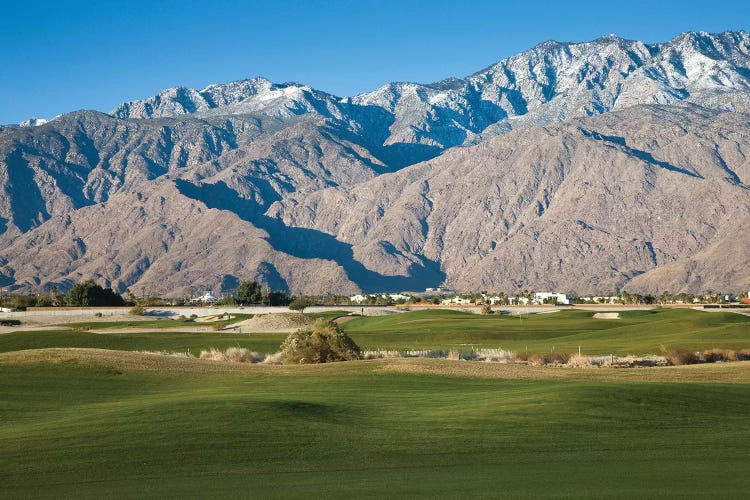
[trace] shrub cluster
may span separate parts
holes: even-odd
[[[245,348],[232,347],[223,351],[219,349],[212,348],[209,350],[203,350],[200,354],[200,359],[206,359],[216,361],[223,361],[249,363],[259,363],[264,361],[266,357],[263,355],[249,350]]]
[[[361,352],[357,344],[334,323],[321,318],[311,325],[300,329],[290,334],[281,345],[281,356],[284,364],[312,364],[361,359]]]

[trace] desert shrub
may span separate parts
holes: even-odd
[[[401,351],[389,350],[367,350],[362,353],[362,359],[368,360],[375,359],[400,358],[403,357]]]
[[[515,359],[515,353],[501,349],[478,349],[471,352],[470,359],[477,360],[477,361],[494,362],[506,363],[511,362]]]
[[[140,305],[135,305],[137,306],[132,307],[129,312],[131,315],[144,316],[146,311],[144,307]]]
[[[212,325],[212,329],[215,331],[221,331],[224,329],[225,325],[226,324],[220,323],[215,323]]]
[[[746,361],[750,360],[750,349],[744,349],[736,352],[737,360],[742,361]]]
[[[602,364],[597,362],[598,360],[589,356],[578,354],[573,354],[568,358],[567,365],[574,368],[584,368],[598,366]]]
[[[198,316],[197,314],[196,314],[191,314],[189,318],[193,320],[199,317]]]
[[[281,346],[282,359],[284,364],[309,364],[361,359],[361,350],[354,341],[339,328],[336,324],[321,318],[311,325],[300,329],[290,334],[284,341]]]
[[[704,351],[701,356],[702,360],[709,363],[719,362],[726,361],[735,361],[738,359],[737,354],[734,350],[715,348],[710,350]]]
[[[529,359],[531,355],[529,352],[526,351],[522,352],[515,353],[514,360],[518,362],[528,362]]]
[[[493,309],[492,311],[491,305],[487,304],[483,304],[479,312],[483,315],[488,315],[493,314]]]
[[[698,362],[696,354],[685,349],[675,348],[662,348],[662,354],[670,365],[678,366],[681,365],[694,364]]]
[[[17,326],[21,325],[21,321],[16,319],[0,319],[0,326]]]
[[[224,351],[213,348],[201,351],[200,355],[200,359],[206,359],[216,361],[236,362],[247,363],[258,363],[264,361],[264,356],[256,352],[253,352],[245,348],[231,347]]]
[[[531,354],[528,358],[527,362],[531,365],[540,366],[558,364],[565,364],[568,362],[569,356],[568,354],[557,352],[553,353],[543,354]]]
[[[266,355],[262,362],[262,363],[267,364],[272,364],[277,365],[282,363],[282,355],[281,351],[276,353]]]

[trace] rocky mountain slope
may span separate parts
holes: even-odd
[[[194,90],[180,87],[118,106],[110,115],[86,110],[0,130],[0,285],[36,291],[93,277],[122,291],[128,288],[178,296],[203,287],[230,288],[240,279],[251,278],[297,293],[313,293],[417,289],[442,283],[463,290],[528,288],[603,293],[622,288],[645,291],[746,288],[750,259],[738,248],[746,238],[750,208],[750,121],[750,36],[743,31],[718,34],[687,33],[663,44],[650,45],[611,36],[580,44],[547,42],[470,76],[429,85],[394,83],[364,95],[343,99],[299,84],[275,84],[260,78]]]

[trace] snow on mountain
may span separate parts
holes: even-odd
[[[121,104],[111,113],[118,118],[146,118],[173,117],[186,114],[210,115],[259,114],[283,119],[310,113],[347,122],[357,129],[365,128],[376,119],[382,121],[384,111],[390,124],[381,145],[416,144],[439,151],[455,146],[479,142],[485,138],[519,128],[558,122],[575,117],[593,115],[641,104],[668,104],[687,99],[694,103],[709,105],[722,93],[750,91],[750,36],[744,31],[715,34],[687,32],[666,43],[652,45],[608,35],[585,43],[544,42],[525,52],[508,58],[463,79],[451,78],[431,84],[400,82],[390,83],[371,92],[351,97],[341,98],[298,84],[274,84],[261,77],[238,82],[211,85],[200,91],[183,87],[168,89],[150,98]]]
[[[49,120],[42,118],[30,118],[28,119],[23,121],[19,123],[20,128],[21,127],[33,127],[42,125],[46,123],[48,123]]]

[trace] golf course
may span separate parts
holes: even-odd
[[[750,361],[644,368],[571,368],[431,359],[384,359],[292,366],[209,361],[195,357],[201,349],[237,346],[268,354],[276,351],[286,335],[275,333],[187,332],[171,331],[181,326],[161,320],[138,333],[123,332],[122,323],[71,324],[43,331],[16,331],[0,334],[0,436],[1,498],[204,498],[208,497],[261,498],[428,498],[739,497],[746,494],[743,478],[750,465]],[[633,355],[657,354],[662,347],[750,349],[750,317],[736,313],[670,309],[620,312],[617,319],[596,319],[591,311],[562,311],[546,314],[484,316],[455,311],[433,310],[349,319],[340,326],[363,349],[446,349],[500,348],[514,351]]]

